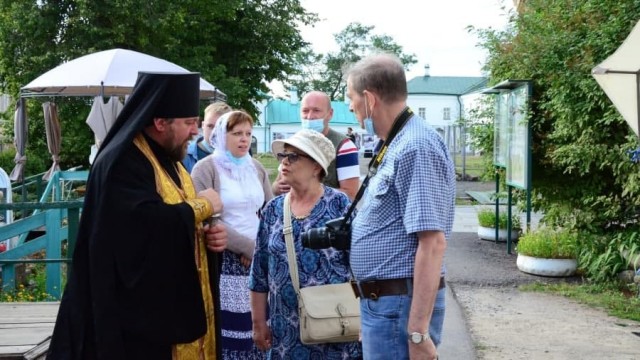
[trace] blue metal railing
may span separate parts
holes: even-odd
[[[39,202],[22,202],[6,204],[0,204],[0,211],[10,210],[21,211],[24,216],[20,219],[10,224],[0,227],[0,241],[13,238],[17,245],[13,248],[0,254],[0,267],[2,271],[2,291],[15,290],[16,282],[16,264],[25,263],[44,263],[46,270],[46,292],[56,299],[60,299],[62,280],[62,264],[70,262],[75,244],[80,214],[83,202],[81,198],[72,199],[70,185],[77,181],[86,182],[88,171],[63,171],[54,173],[44,190],[39,196]],[[44,251],[44,258],[40,259],[29,258],[36,254]],[[27,241],[29,234],[44,233]],[[66,256],[63,256],[63,247],[66,241],[67,248]]]

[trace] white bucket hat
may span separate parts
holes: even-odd
[[[336,155],[336,151],[331,141],[322,134],[313,130],[308,129],[304,129],[297,132],[292,136],[286,139],[280,140],[274,140],[272,143],[272,152],[275,154],[283,152],[285,144],[287,144],[297,148],[305,153],[315,160],[324,170],[326,176],[330,164],[334,159]]]

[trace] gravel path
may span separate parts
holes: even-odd
[[[640,323],[608,316],[603,310],[591,308],[561,296],[519,291],[518,285],[536,282],[548,283],[565,281],[580,282],[580,278],[545,278],[522,273],[516,268],[516,254],[507,254],[505,244],[479,240],[476,233],[454,233],[448,245],[445,261],[447,268],[447,282],[457,302],[461,305],[476,351],[477,358],[490,360],[535,359],[640,359],[640,336],[633,333],[640,333]]]
[[[621,360],[640,360],[640,335],[640,323],[608,316],[603,310],[591,308],[561,296],[540,293],[524,292],[517,289],[519,285],[535,282],[581,282],[580,278],[546,278],[521,273],[516,266],[516,253],[506,254],[506,244],[480,240],[476,233],[456,232],[450,239],[445,257],[447,272],[447,283],[456,302],[460,305],[466,326],[476,351],[466,349],[466,344],[447,343],[447,352],[441,356],[441,360],[471,360],[475,359],[488,360],[538,359],[551,360],[569,359],[594,360],[610,359]],[[494,182],[458,181],[456,190],[458,198],[467,198],[466,191],[491,191],[495,189]],[[444,334],[444,342],[460,340],[464,342],[463,334]],[[367,159],[360,158],[362,175],[366,174]],[[455,329],[462,333],[465,329]]]

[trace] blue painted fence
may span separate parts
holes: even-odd
[[[14,290],[16,285],[16,278],[15,265],[22,263],[46,263],[46,290],[48,294],[57,299],[61,297],[62,277],[62,265],[71,261],[77,233],[79,219],[83,203],[82,199],[71,199],[71,185],[80,182],[86,183],[89,171],[58,171],[52,176],[37,202],[29,202],[25,201],[6,204],[0,204],[0,211],[7,210],[22,211],[23,217],[13,223],[0,227],[0,241],[17,237],[18,241],[17,246],[0,254],[0,267],[2,271],[2,290]],[[46,256],[42,259],[33,259],[27,257],[43,251]],[[43,234],[27,241],[28,233],[43,233]],[[65,240],[67,244],[66,256],[62,256],[62,248]],[[23,195],[23,200],[27,198]]]

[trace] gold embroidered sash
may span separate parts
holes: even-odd
[[[183,188],[178,187],[158,161],[143,136],[139,134],[134,139],[134,143],[151,163],[154,169],[157,192],[167,204],[174,204],[186,202],[194,209],[196,225],[195,254],[194,254],[199,276],[199,281],[203,296],[207,325],[207,331],[205,335],[192,343],[182,344],[176,344],[172,346],[172,356],[174,360],[189,360],[193,359],[216,360],[216,352],[213,299],[211,294],[206,250],[202,225],[202,221],[212,215],[211,204],[205,199],[196,198],[196,192],[189,174],[181,165],[176,167]]]

